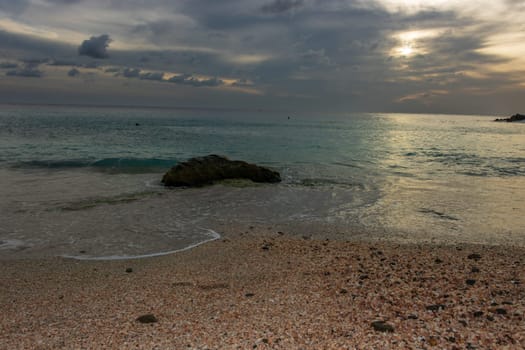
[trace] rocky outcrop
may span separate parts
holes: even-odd
[[[281,181],[280,174],[270,169],[245,162],[230,160],[225,157],[214,155],[209,155],[204,157],[192,158],[171,168],[163,177],[162,182],[165,186],[186,186],[191,187],[208,185],[216,181],[227,179],[248,179],[255,182],[276,183]]]
[[[510,122],[521,121],[525,121],[525,115],[520,114],[516,114],[512,116],[507,118],[498,118],[494,120],[497,122]]]

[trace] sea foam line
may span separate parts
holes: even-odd
[[[98,257],[84,256],[62,255],[60,257],[71,259],[80,260],[98,261],[109,260],[122,260],[141,259],[146,258],[157,257],[177,253],[189,250],[204,244],[220,239],[221,235],[215,231],[210,229],[203,229],[210,234],[211,238],[188,246],[180,249],[169,251],[148,254],[140,255],[123,255],[125,256],[115,255]]]

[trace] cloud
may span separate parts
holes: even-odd
[[[136,68],[126,68],[122,71],[122,75],[127,78],[137,78],[140,76],[141,70]]]
[[[7,62],[4,62],[0,63],[0,69],[14,69],[18,68],[18,64],[16,63]]]
[[[68,71],[68,76],[71,77],[75,77],[79,75],[80,73],[79,69],[73,68],[72,69]]]
[[[274,1],[261,7],[262,12],[267,13],[277,14],[286,12],[291,10],[295,8],[301,7],[303,4],[303,0],[274,0]]]
[[[26,77],[31,78],[40,78],[43,76],[43,72],[37,69],[31,68],[23,68],[25,69],[17,70],[13,70],[6,72],[6,76]]]
[[[163,72],[146,72],[148,73],[144,73],[140,74],[140,79],[145,80],[163,81],[164,74]]]
[[[192,86],[195,87],[216,87],[224,84],[224,81],[215,77],[216,78],[203,79],[199,79],[189,74],[182,74],[180,75],[176,75],[166,81],[168,82]]]
[[[107,49],[112,39],[106,34],[97,37],[93,35],[89,40],[84,40],[78,49],[79,55],[89,56],[90,57],[100,59],[104,59],[109,58],[109,53],[108,55]]]

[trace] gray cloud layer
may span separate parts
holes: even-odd
[[[282,104],[289,108],[410,110],[415,111],[434,108],[441,111],[448,102],[451,110],[462,108],[453,96],[460,95],[483,104],[492,90],[501,92],[510,87],[520,90],[520,70],[494,72],[492,68],[497,65],[511,65],[512,58],[485,50],[495,34],[508,30],[508,24],[473,15],[474,10],[462,12],[455,7],[423,6],[419,9],[392,11],[381,1],[335,0],[331,1],[311,0],[191,0],[151,0],[146,7],[143,0],[118,1],[114,0],[46,0],[47,6],[38,5],[43,1],[24,0],[16,2],[0,0],[0,11],[15,22],[23,13],[25,23],[35,22],[44,27],[62,26],[87,38],[93,31],[95,19],[97,29],[106,34],[85,40],[79,47],[26,33],[0,29],[0,49],[7,53],[2,60],[20,66],[7,68],[13,78],[42,74],[48,69],[83,67],[107,72],[93,79],[112,79],[115,86],[123,83],[113,75],[135,79],[133,84],[151,84],[155,90],[156,82],[168,82],[180,88],[197,87],[215,87],[222,91],[230,85],[238,89],[222,93],[220,101],[227,101],[233,106],[247,98],[238,91],[257,92],[259,105]],[[525,12],[521,1],[506,0],[497,3],[510,11]],[[85,20],[78,23],[67,22],[69,11],[83,11]],[[422,35],[405,44],[399,33],[419,31]],[[404,45],[413,47],[413,54],[400,54],[397,50]],[[109,56],[108,48],[111,41],[109,33],[114,40]],[[189,91],[197,97],[203,93]],[[126,50],[118,48],[126,43]]]

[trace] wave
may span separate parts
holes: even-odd
[[[27,168],[55,170],[82,168],[89,168],[95,170],[119,173],[123,172],[126,173],[130,172],[135,173],[147,172],[165,170],[171,167],[178,162],[175,160],[152,158],[104,158],[99,160],[83,159],[57,160],[35,160],[20,162],[12,165],[12,168],[24,169]]]

